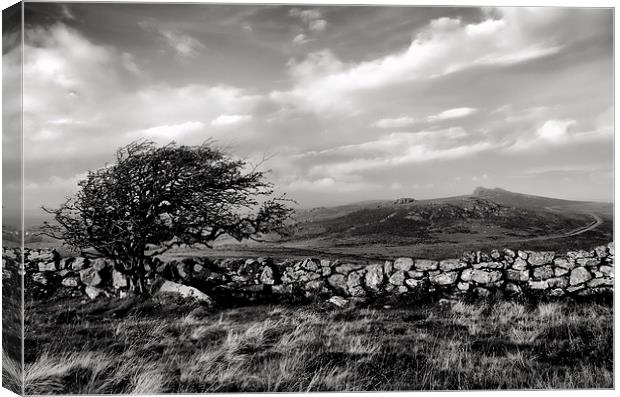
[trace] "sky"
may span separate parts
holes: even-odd
[[[24,188],[26,213],[37,214],[41,205],[56,206],[75,191],[85,172],[113,161],[116,149],[143,137],[160,143],[199,144],[209,139],[252,164],[260,163],[271,181],[303,208],[400,197],[429,198],[468,194],[477,186],[498,187],[514,191],[568,199],[613,201],[613,13],[611,9],[402,7],[398,6],[312,6],[161,4],[70,4],[26,3],[23,85],[24,132]],[[4,82],[19,73],[19,46],[3,51]],[[5,162],[18,161],[18,156],[5,153]],[[5,117],[6,128],[15,119]]]

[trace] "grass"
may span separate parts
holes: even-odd
[[[421,390],[613,388],[613,315],[611,307],[595,303],[546,303],[535,305],[514,302],[437,304],[417,302],[338,309],[323,303],[311,303],[297,306],[261,305],[208,310],[197,305],[169,303],[165,304],[136,299],[118,309],[119,301],[112,300],[81,304],[77,301],[32,302],[27,306],[26,331],[26,394],[190,393],[247,391],[257,392]]]

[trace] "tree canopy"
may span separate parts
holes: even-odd
[[[293,211],[288,205],[290,201],[283,196],[274,197],[274,186],[266,180],[266,173],[250,167],[247,162],[235,159],[210,141],[198,146],[179,146],[174,143],[159,147],[149,140],[132,143],[118,150],[115,163],[88,173],[85,179],[78,183],[78,192],[56,209],[44,209],[54,215],[56,222],[44,224],[43,233],[63,240],[68,244],[82,249],[91,248],[101,255],[113,259],[125,273],[141,277],[146,257],[160,254],[177,245],[210,244],[219,237],[227,235],[240,241],[244,239],[258,239],[268,233],[287,234],[287,222]]]

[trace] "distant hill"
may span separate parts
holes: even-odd
[[[578,205],[589,202],[567,200],[519,193],[512,192],[499,188],[490,189],[482,187],[477,187],[471,196],[490,200],[500,205],[524,208],[540,208],[561,206]]]
[[[500,241],[524,241],[567,236],[600,221],[591,212],[603,213],[610,212],[611,204],[575,201],[516,193],[499,188],[491,189],[479,187],[470,195],[421,200],[411,198],[377,201],[369,201],[334,207],[324,207],[301,211],[296,214],[297,230],[289,242],[306,243],[316,246],[360,246],[371,244],[396,245],[411,244],[462,243]]]

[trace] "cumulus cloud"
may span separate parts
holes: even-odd
[[[567,138],[568,134],[569,128],[577,122],[574,120],[549,120],[542,125],[536,132],[537,136],[541,139],[549,142],[556,143],[560,143]]]
[[[299,45],[304,44],[310,41],[308,36],[314,33],[315,34],[324,31],[327,26],[327,22],[324,18],[323,20],[321,12],[317,9],[308,9],[292,8],[289,12],[290,16],[300,19],[303,25],[301,29],[302,31],[293,38],[293,43]]]
[[[504,66],[518,63],[557,53],[563,47],[548,38],[531,35],[523,26],[535,28],[534,22],[525,20],[530,14],[517,12],[505,13],[499,10],[499,18],[490,17],[479,23],[465,23],[459,19],[443,17],[432,21],[415,35],[409,46],[405,50],[372,60],[347,64],[343,63],[329,49],[310,54],[303,62],[290,62],[290,73],[295,83],[292,90],[273,92],[273,96],[280,100],[293,102],[307,109],[321,112],[354,109],[356,97],[366,92],[381,89],[387,89],[394,85],[422,79],[432,79],[474,67],[485,66]],[[545,24],[545,15],[542,11],[536,21]]]
[[[577,121],[570,119],[562,119],[560,120],[548,120],[538,127],[533,135],[525,134],[515,140],[513,144],[506,147],[506,152],[517,152],[525,150],[543,150],[550,145],[554,146],[569,145],[599,141],[611,140],[613,137],[613,129],[608,126],[604,126],[590,130],[579,130]]]
[[[462,108],[457,108],[446,110],[434,115],[429,116],[426,121],[433,122],[440,121],[459,118],[465,117],[475,113],[477,109],[466,107],[460,107]]]
[[[380,119],[372,125],[379,128],[387,129],[396,128],[400,128],[413,125],[416,121],[414,118],[406,116],[401,117]]]
[[[305,34],[301,33],[300,33],[293,38],[293,43],[298,44],[304,44],[308,42],[309,40]]]
[[[135,131],[129,132],[128,136],[153,138],[158,140],[162,140],[165,142],[169,142],[189,133],[196,132],[204,129],[205,125],[204,123],[197,121],[192,121],[173,125],[161,125]]]
[[[48,27],[27,30],[24,54],[24,138],[26,142],[25,155],[29,160],[26,165],[25,175],[32,181],[52,170],[62,177],[75,172],[76,167],[82,170],[99,167],[109,160],[117,148],[141,137],[147,137],[162,143],[182,138],[184,143],[197,145],[210,137],[226,139],[224,132],[231,132],[236,123],[250,120],[250,116],[261,101],[260,96],[247,94],[243,89],[225,85],[186,84],[177,86],[159,83],[154,85],[143,84],[134,89],[128,89],[122,78],[122,73],[128,74],[127,63],[134,58],[113,48],[95,44],[73,29],[60,24]],[[245,129],[236,135],[237,139],[250,140],[254,129]],[[228,121],[229,128],[224,131],[210,123],[223,115],[227,115],[214,124]]]
[[[247,122],[252,119],[252,115],[229,114],[221,114],[211,122],[212,125],[217,126],[225,126],[238,124]]]
[[[177,52],[177,54],[183,57],[189,57],[194,56],[202,49],[206,48],[202,42],[195,38],[187,34],[181,32],[175,29],[167,29],[157,25],[156,23],[148,21],[143,21],[138,23],[138,25],[147,31],[158,34],[167,44]]]
[[[323,31],[327,25],[327,21],[324,20],[320,11],[316,9],[306,9],[292,8],[289,13],[291,16],[300,18],[307,28],[314,31]]]

